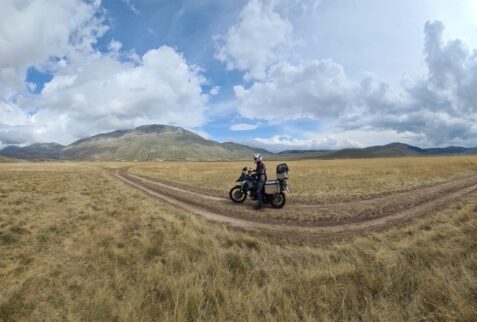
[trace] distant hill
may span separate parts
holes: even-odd
[[[431,148],[425,149],[398,142],[385,145],[362,148],[353,148],[338,150],[286,150],[279,153],[272,157],[274,159],[301,160],[308,159],[342,159],[365,158],[390,157],[420,156],[459,155],[477,155],[477,148],[470,148],[454,146],[442,148]]]
[[[392,143],[381,146],[375,146],[359,149],[344,149],[320,156],[317,158],[330,159],[357,158],[390,157],[417,156],[457,155],[464,155],[477,154],[477,149],[475,148],[456,147],[434,148],[425,149],[402,143]]]
[[[256,153],[260,153],[263,155],[269,155],[274,154],[264,149],[259,148],[255,148],[240,144],[232,142],[225,142],[220,144],[229,151],[235,151],[235,153],[241,153],[246,154],[248,159],[252,158],[252,155]]]
[[[234,143],[222,143],[205,139],[194,133],[179,127],[162,125],[146,125],[130,130],[122,130],[93,136],[73,143],[63,149],[62,154],[63,159],[78,160],[135,160],[139,161],[160,160],[232,160],[248,158],[257,150],[246,146]]]
[[[104,133],[81,139],[67,146],[63,146],[56,143],[39,143],[24,147],[9,146],[0,151],[0,156],[11,158],[29,160],[66,160],[89,161],[153,161],[162,160],[166,161],[181,160],[205,161],[220,160],[239,160],[250,159],[251,155],[258,152],[263,154],[269,160],[337,159],[388,157],[455,155],[477,155],[477,148],[470,148],[454,146],[442,148],[431,148],[425,149],[398,142],[380,146],[375,146],[359,149],[359,148],[336,150],[286,150],[275,154],[263,149],[255,148],[232,142],[220,143],[212,140],[208,140],[192,132],[176,126],[158,125],[146,125],[128,130],[120,130]]]
[[[0,153],[2,156],[20,159],[31,160],[44,160],[59,159],[62,149],[65,147],[56,143],[39,143],[24,147],[13,146],[9,146],[1,150]]]
[[[260,149],[254,149],[247,146],[231,142],[223,143],[205,139],[194,133],[179,127],[163,125],[147,125],[128,130],[119,130],[112,132],[99,134],[79,140],[67,146],[62,146],[54,143],[42,144],[36,144],[26,147],[10,146],[0,151],[0,155],[8,156],[30,160],[55,160],[108,161],[135,161],[170,160],[226,160],[249,159],[253,153],[260,152],[264,154],[270,154],[270,152]]]
[[[295,160],[316,159],[321,158],[332,153],[336,151],[334,150],[284,150],[270,157],[274,160]]]
[[[345,149],[333,152],[325,156],[325,158],[358,158],[381,157],[388,157],[411,156],[416,156],[422,154],[424,150],[420,148],[405,144],[399,143],[392,143],[387,145],[381,146],[374,146],[361,149]]]
[[[285,150],[280,152],[279,151],[278,155],[282,155],[299,154],[311,154],[315,153],[319,154],[328,153],[334,152],[336,150]]]
[[[425,153],[425,154],[436,155],[442,155],[463,154],[476,154],[477,152],[477,148],[469,148],[454,146],[449,146],[451,147],[441,148],[434,148],[424,149]]]

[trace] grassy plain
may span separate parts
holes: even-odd
[[[69,320],[124,321],[276,321],[359,320],[363,321],[442,320],[476,321],[477,314],[477,195],[473,194],[446,210],[416,221],[411,225],[344,241],[324,244],[306,243],[301,244],[260,235],[236,231],[221,225],[212,224],[147,196],[111,177],[109,173],[94,166],[82,164],[22,164],[1,164],[0,172],[0,320],[58,321]],[[477,165],[472,159],[454,159],[432,166],[438,179],[433,179],[432,169],[426,174],[418,160],[405,178],[419,177],[430,182],[464,174]],[[299,190],[298,178],[313,176],[321,180],[337,173],[339,164],[334,161],[323,168],[312,163],[291,163],[293,180]],[[204,177],[217,176],[226,172],[216,165],[193,163],[171,168],[170,180],[182,171]],[[340,175],[332,194],[345,194],[347,189],[358,195],[366,191],[355,179],[347,186],[346,175]],[[381,187],[389,189],[409,189],[410,178],[403,184],[396,178],[391,186],[385,179]],[[379,173],[396,171],[363,162],[361,166]],[[238,175],[241,163],[219,164],[232,171],[231,179]],[[344,165],[343,172],[366,178],[365,174]],[[378,178],[369,180],[371,191],[379,192]],[[162,163],[145,166],[163,169],[171,165]],[[316,191],[326,192],[318,180]],[[301,173],[309,168],[310,174]]]
[[[1,156],[0,157],[0,163],[7,163],[22,162],[22,161],[14,159]]]
[[[454,179],[467,176],[477,172],[477,156],[466,156],[464,157],[421,157],[339,160],[286,161],[291,170],[289,183],[292,190],[293,200],[300,202],[318,202],[334,200],[339,201],[374,197],[392,193],[405,191]],[[130,172],[136,174],[191,187],[195,189],[222,195],[226,194],[240,174],[242,167],[253,165],[246,162],[241,162],[191,162],[187,163],[163,162],[131,164]],[[272,161],[265,161],[269,179],[275,178],[276,165],[282,162]]]

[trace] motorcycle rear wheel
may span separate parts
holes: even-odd
[[[271,203],[270,203],[273,208],[279,209],[284,207],[286,203],[286,197],[285,193],[281,192],[276,194],[275,194],[272,196]]]
[[[240,186],[236,186],[232,188],[229,193],[229,196],[232,201],[236,203],[241,203],[245,201],[247,197],[247,194],[243,192],[241,187]]]

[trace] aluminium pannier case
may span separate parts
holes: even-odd
[[[265,184],[265,193],[268,194],[273,194],[280,193],[280,185],[278,181],[267,181]]]

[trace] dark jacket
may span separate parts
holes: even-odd
[[[265,165],[262,161],[258,161],[256,165],[256,172],[257,180],[260,181],[266,181],[267,179],[266,169]]]

